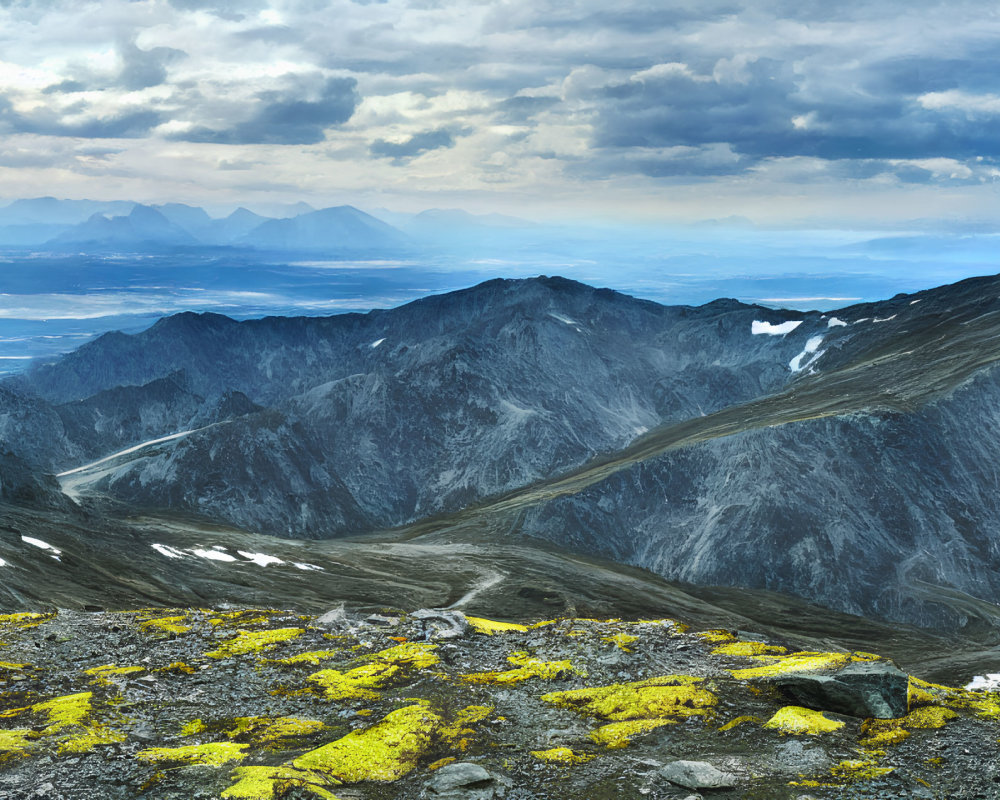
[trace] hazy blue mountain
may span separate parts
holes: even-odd
[[[201,240],[212,224],[212,219],[204,209],[180,203],[170,203],[151,207],[159,212],[170,222],[186,231],[197,239]]]
[[[74,225],[85,221],[95,214],[116,215],[124,215],[130,212],[135,203],[124,201],[64,200],[52,197],[37,198],[16,200],[0,209],[0,225]]]
[[[228,245],[237,242],[269,219],[242,207],[234,211],[225,218],[211,220],[210,225],[199,234],[202,241],[211,244]]]
[[[109,217],[97,213],[84,222],[69,229],[52,240],[53,245],[87,245],[96,247],[141,246],[159,245],[174,246],[189,246],[198,244],[196,238],[154,208],[136,204],[128,215]]]
[[[321,250],[325,252],[389,250],[405,246],[407,239],[401,231],[351,206],[340,206],[321,210],[286,219],[274,219],[263,223],[238,240],[238,243],[261,249],[284,251],[309,250]]]

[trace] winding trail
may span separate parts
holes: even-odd
[[[451,609],[456,609],[470,602],[482,592],[500,583],[509,576],[505,573],[496,570],[484,569],[481,575],[481,579],[470,588],[468,592],[457,601],[446,608]]]

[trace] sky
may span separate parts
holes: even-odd
[[[947,229],[995,230],[1000,214],[1000,6],[979,2],[775,0],[771,2],[618,0],[135,0],[0,0],[0,198],[39,196],[189,203],[221,208],[256,202],[308,202],[317,207],[340,204],[405,211],[442,207],[551,219],[602,219],[676,223],[737,217],[760,226],[908,230]]]

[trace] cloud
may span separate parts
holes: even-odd
[[[129,91],[139,90],[159,85],[167,80],[167,65],[186,57],[187,53],[181,50],[167,47],[155,47],[148,50],[141,50],[132,38],[119,41],[118,50],[122,64],[118,79],[118,84]]]
[[[242,21],[249,14],[267,7],[267,3],[263,0],[169,0],[170,5],[180,10],[203,10],[229,21]]]
[[[445,148],[451,148],[454,144],[454,138],[451,132],[445,129],[437,129],[414,134],[406,140],[398,143],[379,139],[372,143],[369,150],[373,156],[381,158],[391,158],[395,164],[401,165],[418,156],[429,151]]]
[[[172,138],[195,142],[205,142],[227,144],[279,144],[292,145],[315,144],[324,140],[326,129],[344,123],[351,118],[360,100],[357,90],[357,81],[353,78],[327,78],[316,94],[315,99],[297,98],[280,91],[264,91],[256,94],[254,111],[247,119],[222,129],[199,127],[173,134]]]
[[[833,161],[942,158],[965,159],[983,155],[1000,156],[1000,140],[974,116],[1000,113],[1000,98],[995,94],[971,95],[952,90],[912,96],[888,92],[863,92],[848,84],[842,87],[816,86],[791,62],[761,57],[745,64],[739,71],[697,73],[681,63],[654,66],[631,76],[628,80],[606,83],[588,92],[593,111],[593,143],[599,150],[636,150],[638,154],[649,149],[729,147],[739,158],[738,168],[748,170],[765,158],[812,157]],[[693,174],[701,174],[699,158],[691,162],[682,150],[683,157],[676,169],[636,156],[605,162],[631,166],[647,175],[683,173],[685,160],[694,165]]]
[[[10,134],[35,134],[47,136],[86,138],[131,138],[144,135],[162,122],[162,115],[155,110],[135,108],[106,116],[82,116],[78,114],[64,114],[46,106],[27,112],[17,112],[8,98],[0,96],[0,130]]]

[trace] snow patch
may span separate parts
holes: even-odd
[[[196,548],[190,552],[199,557],[211,560],[215,560],[225,562],[234,562],[238,560],[235,557],[227,553],[216,550],[208,550]]]
[[[44,550],[48,550],[57,555],[61,553],[60,550],[41,540],[30,536],[21,536],[22,541]]]
[[[372,349],[377,348],[386,340],[385,338],[381,338],[377,340],[373,342],[372,342],[370,346]]]
[[[177,559],[184,558],[185,554],[181,551],[166,545],[155,543],[150,546],[161,554],[169,558],[173,558]]]
[[[793,331],[802,324],[802,320],[791,320],[778,324],[774,324],[764,321],[753,320],[750,332],[754,335],[760,334],[775,335],[784,335]]]
[[[917,299],[910,302],[909,305],[914,305],[920,302],[921,302],[922,298],[921,299]],[[976,676],[979,677],[981,676]]]
[[[9,566],[9,562],[5,561],[4,559],[0,558],[0,567]]]
[[[872,320],[873,323],[878,323],[890,321],[894,319],[899,315],[895,314],[891,316],[886,318],[880,318],[874,317]]]
[[[549,316],[559,321],[571,326],[577,327],[581,324],[569,318],[552,312],[549,312]]]
[[[823,340],[823,336],[813,336],[807,342],[802,352],[793,358],[789,364],[789,366],[792,372],[798,372],[809,367],[813,363],[822,355],[824,351],[817,351]],[[803,359],[812,354],[816,354],[805,364],[802,364]]]
[[[266,554],[243,551],[237,551],[239,555],[251,562],[256,564],[262,567],[266,567],[270,564],[281,564],[285,563],[282,559],[272,556]]]
[[[294,566],[299,569],[309,571],[324,571],[323,568],[316,565],[305,563],[294,562]]]
[[[996,673],[983,676],[979,675],[975,676],[971,682],[965,686],[965,690],[976,691],[982,690],[989,691],[1000,690],[1000,673]]]
[[[843,326],[847,326],[848,323],[845,322],[836,317],[831,317],[828,322],[828,328],[831,328]]]

